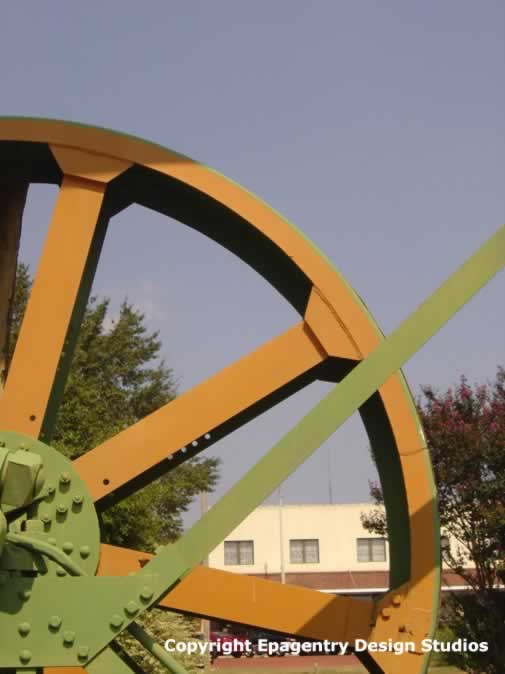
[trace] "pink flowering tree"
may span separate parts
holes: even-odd
[[[449,660],[471,674],[503,674],[505,670],[505,526],[505,369],[499,366],[494,382],[471,386],[465,377],[461,377],[459,384],[441,394],[430,387],[422,388],[422,396],[417,402],[433,464],[437,484],[442,534],[447,535],[452,542],[451,547],[444,549],[444,560],[450,569],[460,575],[472,590],[461,593],[444,593],[442,620],[451,630],[455,638],[465,638],[472,641],[488,641],[489,653],[454,653]],[[363,524],[369,531],[386,535],[386,521],[382,510],[375,510],[368,516],[362,515]],[[383,504],[382,493],[378,484],[371,484],[371,494],[377,506]]]

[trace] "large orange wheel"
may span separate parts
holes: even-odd
[[[60,190],[0,405],[0,430],[26,435],[49,444],[73,349],[110,217],[134,202],[173,217],[220,243],[261,274],[300,314],[300,323],[75,461],[74,469],[86,484],[98,510],[103,510],[318,378],[338,382],[384,338],[363,303],[325,257],[295,227],[253,195],[212,170],[170,150],[106,130],[50,120],[6,119],[0,120],[0,170],[15,194],[30,182],[59,183]],[[390,591],[378,602],[323,596],[316,592],[198,567],[161,601],[162,605],[178,611],[233,621],[312,638],[351,641],[357,638],[419,642],[433,633],[437,617],[440,579],[439,534],[435,490],[428,451],[412,399],[402,374],[393,375],[360,410],[376,458],[385,498],[391,555]],[[377,653],[363,658],[370,671],[417,674],[426,670],[427,656],[418,650],[410,654]],[[99,574],[120,575],[137,569],[144,554],[103,546]],[[252,601],[259,593],[264,601]],[[209,587],[223,590],[209,593]]]

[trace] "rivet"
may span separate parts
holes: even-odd
[[[61,617],[56,615],[54,615],[50,618],[49,623],[49,628],[53,630],[57,630],[61,627],[62,621]]]
[[[51,545],[55,546],[57,542],[56,538],[52,537],[49,537],[48,539],[48,543]]]
[[[31,590],[27,589],[23,590],[20,590],[19,593],[19,597],[24,600],[28,600],[31,596]]]
[[[63,577],[67,575],[67,574],[64,568],[58,567],[56,570],[56,575],[60,577]]]
[[[116,614],[114,614],[111,619],[110,624],[113,629],[120,629],[123,624],[123,619],[120,615]]]
[[[63,643],[67,645],[71,645],[74,643],[75,639],[75,632],[71,631],[65,631],[63,634]]]
[[[27,450],[27,447],[25,443],[22,443],[18,445],[18,449],[23,450],[23,451]]]
[[[56,509],[58,514],[61,515],[66,515],[68,511],[68,509],[66,505],[64,504],[59,504]]]
[[[143,587],[140,593],[140,598],[144,601],[148,601],[152,598],[153,594],[153,590],[148,586],[144,586],[146,587]]]
[[[387,607],[386,607],[382,609],[381,614],[384,619],[388,619],[391,617],[392,613],[392,612],[391,608]]]
[[[59,477],[59,481],[61,485],[69,485],[71,482],[71,477],[70,473],[66,472],[62,472]]]
[[[91,551],[90,550],[89,546],[83,545],[79,550],[80,556],[85,559],[89,557]]]
[[[25,649],[20,652],[19,657],[20,661],[25,664],[29,662],[32,658],[32,654],[30,650]]]
[[[73,542],[67,541],[63,543],[62,548],[64,552],[68,555],[72,553],[74,548],[74,547],[72,543]]]
[[[133,601],[131,601],[126,604],[125,609],[126,613],[131,616],[137,613],[139,609],[138,605]]]
[[[31,627],[30,623],[26,622],[22,622],[18,627],[18,631],[21,636],[26,636],[30,633]]]
[[[82,645],[78,647],[77,654],[79,659],[83,660],[88,658],[89,652],[89,647],[84,645]]]
[[[400,595],[394,595],[392,601],[393,605],[396,607],[400,606],[402,602],[402,596]]]

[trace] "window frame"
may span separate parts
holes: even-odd
[[[387,562],[387,553],[386,538],[382,537],[360,537],[356,539],[356,543],[357,563],[382,563]],[[383,548],[383,558],[379,559],[374,559],[374,542],[382,542]],[[360,559],[360,543],[365,542],[367,543],[367,559]]]
[[[319,538],[315,538],[303,539],[298,538],[296,539],[289,539],[289,564],[320,564],[320,544]],[[301,543],[302,557],[302,561],[293,561],[292,556],[292,543]],[[307,560],[307,543],[316,543],[317,560]]]
[[[243,539],[239,540],[228,540],[224,541],[223,551],[224,555],[224,566],[249,566],[254,565],[255,554],[254,545],[254,539]],[[244,553],[241,554],[241,549],[243,544],[250,544],[251,548],[251,561],[242,561]],[[227,559],[227,549],[230,545],[234,546],[236,553],[234,558],[238,561],[228,562]]]

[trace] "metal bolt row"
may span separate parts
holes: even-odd
[[[388,620],[393,614],[393,609],[390,607],[383,607],[381,610],[381,614],[382,618]],[[403,599],[401,595],[397,594],[392,597],[392,603],[393,607],[397,608],[401,606]]]
[[[130,618],[137,614],[140,609],[138,604],[133,600],[124,605],[124,611]],[[114,614],[110,620],[110,625],[113,630],[117,631],[124,625],[124,618],[119,614]],[[142,602],[147,602],[152,599],[154,592],[149,586],[144,586],[139,593],[139,597]]]

